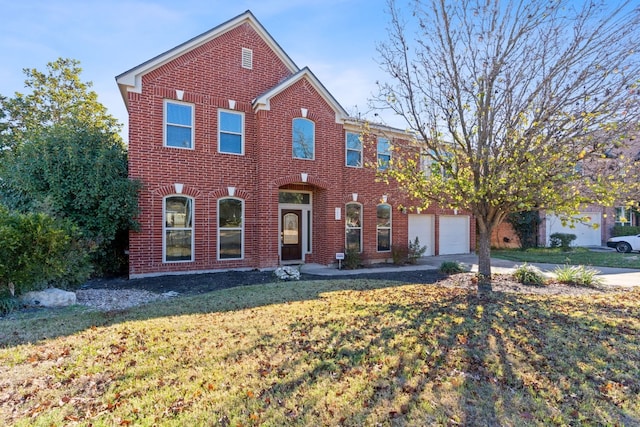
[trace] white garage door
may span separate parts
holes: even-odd
[[[455,216],[440,216],[439,253],[440,255],[451,254],[458,254],[469,253],[469,216],[463,215],[457,215]]]
[[[423,256],[433,256],[435,253],[434,226],[435,218],[434,220],[434,215],[424,215],[410,214],[408,217],[408,231],[409,241],[413,242],[417,236],[421,246],[428,246]]]
[[[546,227],[547,233],[546,242],[547,246],[549,245],[550,237],[553,232],[575,234],[577,238],[572,242],[572,246],[602,246],[601,235],[601,213],[582,212],[575,218],[586,218],[591,221],[585,224],[576,222],[571,229],[569,224],[563,226],[560,218],[554,215],[546,215]],[[593,228],[593,224],[597,224],[599,228]]]

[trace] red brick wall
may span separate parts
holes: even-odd
[[[378,253],[376,239],[376,207],[385,193],[392,208],[392,238],[394,244],[407,244],[407,216],[396,208],[407,203],[397,191],[382,183],[375,182],[375,170],[345,167],[345,130],[336,120],[335,112],[310,83],[304,78],[272,98],[269,109],[254,113],[250,102],[291,75],[286,67],[249,25],[243,25],[219,37],[143,76],[142,93],[129,93],[129,146],[130,176],[140,180],[143,186],[140,196],[140,231],[130,233],[130,276],[245,268],[271,268],[279,265],[278,192],[282,188],[313,191],[313,251],[305,261],[326,264],[333,263],[336,253],[344,250],[345,228],[345,204],[352,201],[352,193],[358,193],[358,202],[363,205],[363,250],[369,260],[390,259],[390,253]],[[194,198],[195,261],[191,262],[163,263],[163,198],[175,192],[174,183],[184,183],[183,193]],[[217,261],[217,200],[228,195],[228,187],[236,187],[235,196],[244,200],[244,259]],[[195,105],[195,141],[193,150],[163,147],[163,99],[176,99],[176,90],[184,91],[183,101]],[[217,153],[218,108],[229,108],[229,100],[236,100],[235,110],[245,112],[245,152],[243,156]],[[301,108],[308,109],[308,118],[315,123],[315,160],[292,159],[292,119],[302,116]],[[241,68],[241,47],[253,49],[253,71]],[[367,157],[375,158],[375,144],[366,144]],[[472,222],[471,249],[475,247],[475,228]],[[335,208],[341,208],[342,218],[335,221]],[[307,183],[301,183],[301,173],[309,174]],[[423,213],[437,213],[437,209],[431,208]]]

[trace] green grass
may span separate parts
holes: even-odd
[[[236,288],[193,297],[181,297],[122,312],[100,313],[74,308],[13,314],[0,322],[0,425],[36,426],[67,425],[100,426],[131,425],[295,426],[320,425],[638,425],[640,421],[640,290],[572,297],[499,294],[479,297],[473,292],[442,287],[358,279],[354,280],[283,283]]]
[[[510,260],[519,262],[536,263],[560,264],[624,268],[629,268],[640,269],[640,253],[630,253],[626,254],[614,252],[591,251],[585,248],[576,248],[569,252],[564,252],[557,248],[535,248],[526,250],[512,249],[492,249],[491,256],[494,258]]]

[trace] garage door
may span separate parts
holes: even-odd
[[[590,220],[587,224],[579,223],[574,223],[574,228],[570,228],[569,224],[563,226],[560,218],[554,215],[546,215],[546,227],[547,233],[546,242],[548,247],[551,234],[558,232],[563,233],[575,234],[577,238],[572,242],[572,246],[602,246],[601,235],[601,213],[582,212],[576,218],[585,217]],[[593,224],[597,224],[598,228],[593,229]]]
[[[439,253],[440,255],[469,253],[469,216],[463,215],[457,215],[455,216],[440,216]]]
[[[408,217],[408,231],[409,241],[413,242],[417,236],[422,247],[423,246],[427,245],[427,250],[425,251],[424,256],[433,256],[435,253],[434,226],[435,218],[434,220],[434,215],[424,215],[410,214]]]

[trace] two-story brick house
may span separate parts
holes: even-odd
[[[273,268],[285,263],[335,264],[336,254],[348,248],[361,252],[368,261],[390,260],[392,245],[406,245],[409,239],[418,235],[428,254],[467,253],[475,246],[474,225],[468,215],[432,207],[420,213],[404,210],[409,203],[396,188],[375,180],[375,167],[366,167],[367,162],[384,166],[392,155],[391,143],[404,135],[398,130],[372,126],[370,135],[362,138],[363,123],[350,117],[308,68],[300,69],[267,32],[250,10],[116,77],[129,114],[129,177],[141,180],[139,230],[130,234],[130,277],[178,273]]]

